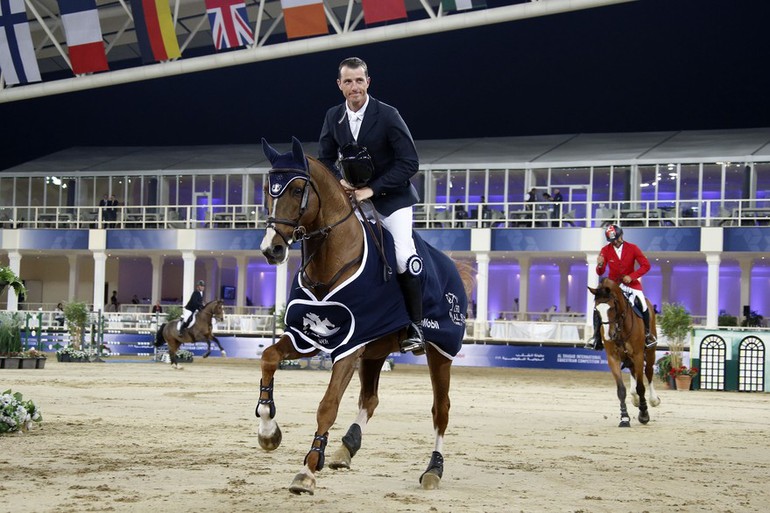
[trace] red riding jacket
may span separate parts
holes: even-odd
[[[600,253],[604,258],[604,265],[596,265],[596,272],[600,277],[604,272],[606,267],[609,266],[609,278],[619,284],[622,283],[622,277],[627,274],[633,280],[627,285],[631,288],[638,290],[643,290],[642,285],[638,279],[649,271],[651,267],[649,262],[638,246],[628,242],[624,241],[622,245],[621,257],[619,258],[613,245],[610,243],[604,246]],[[638,263],[639,267],[635,269],[635,263]]]

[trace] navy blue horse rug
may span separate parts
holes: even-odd
[[[363,264],[350,278],[319,301],[305,285],[299,272],[295,275],[285,316],[286,332],[299,353],[309,353],[317,349],[330,354],[334,361],[349,354],[362,345],[405,327],[410,323],[401,291],[394,274],[385,280],[384,264],[368,229],[361,225],[365,235]],[[424,318],[421,323],[426,340],[451,360],[460,350],[465,330],[465,316],[467,309],[467,298],[463,284],[453,261],[443,253],[424,242],[415,232],[414,238],[418,254],[423,259],[424,267],[420,277],[422,285]],[[395,252],[391,235],[383,229],[385,255],[391,270],[396,268]]]

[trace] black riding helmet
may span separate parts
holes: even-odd
[[[612,224],[606,227],[605,234],[606,240],[609,242],[613,242],[619,237],[623,235],[623,229],[618,225]]]
[[[342,170],[343,178],[351,185],[357,188],[362,187],[367,185],[374,175],[374,165],[366,147],[360,146],[354,142],[347,144],[340,149],[339,154],[339,162]]]

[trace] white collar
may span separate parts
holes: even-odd
[[[346,101],[345,104],[348,120],[356,118],[360,120],[363,120],[364,115],[369,103],[370,99],[369,95],[368,95],[365,103],[359,110],[355,112],[351,110]]]

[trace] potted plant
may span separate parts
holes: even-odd
[[[23,351],[21,337],[21,318],[19,312],[0,312],[0,357],[2,360],[0,367],[8,369],[18,369],[22,367],[22,363]]]
[[[80,349],[76,349],[72,346],[66,346],[64,347],[60,347],[56,352],[57,361],[62,362],[89,362],[89,353]]]
[[[667,383],[669,383],[670,372],[672,368],[671,361],[671,353],[667,351],[664,355],[655,362],[656,368],[656,374],[659,379]]]
[[[20,297],[26,294],[26,289],[22,281],[10,267],[6,266],[0,266],[0,294],[4,291],[6,287],[10,285],[14,290],[17,296]]]
[[[170,305],[166,310],[166,318],[167,322],[172,322],[177,320],[182,317],[182,308],[177,305]]]
[[[23,433],[29,430],[34,424],[42,422],[42,416],[36,405],[30,400],[24,401],[22,394],[18,392],[14,393],[9,389],[4,392],[0,398],[0,434],[19,432]]]
[[[64,308],[64,315],[70,332],[71,340],[71,346],[78,351],[82,346],[83,338],[85,334],[89,318],[89,312],[85,303],[81,302],[73,302],[67,304]]]
[[[669,372],[670,376],[674,378],[676,382],[676,389],[680,391],[688,391],[691,387],[693,377],[697,375],[699,371],[696,367],[688,367],[682,364],[681,366],[672,368]]]
[[[183,363],[193,363],[194,356],[192,352],[188,350],[184,349],[178,349],[176,352],[176,357],[178,362]]]
[[[736,316],[731,315],[724,310],[720,310],[718,318],[718,326],[723,327],[734,327],[738,326],[738,320]]]
[[[668,339],[668,344],[671,355],[670,363],[672,368],[678,368],[682,366],[682,356],[686,338],[690,334],[693,325],[690,313],[685,309],[683,305],[676,303],[664,303],[661,316],[658,320],[658,323],[664,336]]]

